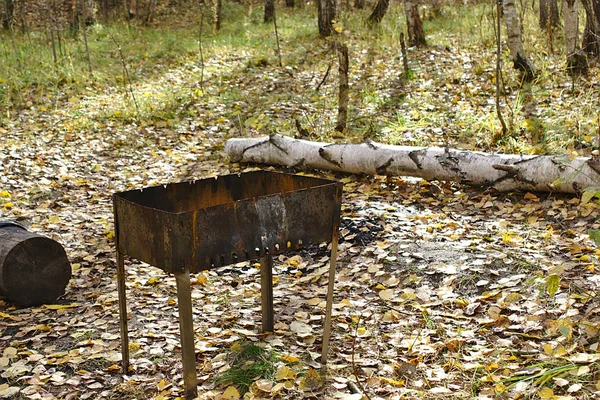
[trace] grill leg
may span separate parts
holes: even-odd
[[[274,320],[273,297],[273,282],[272,273],[273,261],[270,255],[265,255],[260,259],[261,279],[261,294],[262,316],[262,332],[272,332],[274,329]]]
[[[188,266],[183,273],[175,274],[177,289],[179,315],[180,333],[181,347],[183,363],[183,375],[186,399],[195,399],[197,396],[197,378],[195,360],[195,354],[194,337],[192,313],[190,276]]]
[[[329,344],[331,329],[332,310],[336,265],[339,232],[336,226],[332,236],[332,247],[330,259],[329,278],[326,305],[326,313],[323,332],[323,338],[321,362],[324,366],[327,362]]]
[[[123,373],[126,374],[129,372],[129,342],[128,337],[127,314],[126,293],[124,259],[123,255],[117,249],[117,284],[119,303],[120,325],[121,340],[122,362]]]

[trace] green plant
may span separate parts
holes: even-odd
[[[216,376],[215,380],[219,384],[231,384],[237,387],[242,395],[248,391],[251,384],[259,379],[274,379],[274,375],[276,371],[275,363],[277,359],[275,354],[258,345],[249,343],[242,342],[233,344],[230,351],[230,369]]]

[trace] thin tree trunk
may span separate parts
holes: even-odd
[[[368,18],[367,23],[372,26],[380,23],[385,15],[389,6],[389,0],[378,0],[377,4]]]
[[[347,126],[347,120],[349,97],[349,89],[348,78],[349,66],[348,49],[347,45],[338,42],[336,47],[338,52],[339,60],[339,76],[338,117],[335,131],[344,132]]]
[[[557,0],[540,0],[539,7],[539,23],[540,29],[545,30],[549,27],[555,28],[559,26],[559,15],[558,4]]]
[[[364,9],[365,7],[365,0],[355,0],[354,4],[354,8],[359,9]]]
[[[319,34],[323,37],[331,36],[334,32],[333,22],[336,17],[336,0],[317,0],[318,10],[318,20]]]
[[[501,87],[502,78],[501,61],[501,22],[502,0],[498,0],[496,10],[496,69],[495,73],[496,85],[496,94],[495,98],[497,115],[501,125],[502,129],[502,135],[504,136],[507,134],[508,130],[502,114],[500,103]]]
[[[222,12],[222,0],[214,0],[213,13],[213,19],[214,29],[215,31],[219,31],[221,26]]]
[[[600,0],[582,0],[586,13],[586,23],[583,36],[582,50],[589,55],[600,55]]]
[[[82,19],[83,21],[81,29],[82,29],[85,47],[86,52],[86,56],[88,67],[89,74],[92,75],[93,71],[92,72],[92,67],[88,42],[87,33],[87,6],[86,1],[88,0],[82,0]]]
[[[285,3],[286,7],[293,8],[295,5],[295,0],[286,0]]]
[[[400,35],[400,39],[402,58],[403,63],[404,79],[408,79],[410,74],[409,71],[408,61],[407,56],[407,51],[405,41],[405,36],[403,32],[401,32]]]
[[[419,14],[418,3],[412,0],[405,0],[404,2],[407,25],[408,37],[408,45],[411,47],[423,47],[427,45],[424,32],[423,27],[422,21]]]
[[[7,29],[12,29],[13,19],[14,21],[14,5],[13,0],[5,0],[5,13],[3,17],[2,24],[3,28],[9,30]]]
[[[527,81],[531,81],[535,76],[535,68],[525,53],[523,47],[521,36],[521,31],[515,5],[513,0],[504,0],[504,4],[503,8],[506,26],[507,26],[508,44],[510,51],[510,57],[515,69],[520,70],[523,74],[523,78]]]
[[[265,0],[264,3],[264,16],[263,21],[264,23],[268,23],[272,22],[274,17],[275,11],[275,1],[273,0]]]
[[[600,162],[594,158],[580,157],[570,159],[562,155],[556,156],[536,156],[487,153],[435,147],[417,147],[384,145],[373,142],[358,144],[337,144],[313,142],[277,135],[268,137],[239,139],[231,139],[226,142],[225,149],[233,162],[269,164],[340,171],[350,173],[373,174],[397,176],[414,176],[429,180],[454,181],[503,191],[516,190],[578,193],[588,187],[596,187],[600,185]]]
[[[579,49],[578,42],[578,27],[579,23],[578,14],[578,0],[565,0],[563,3],[564,36],[567,71],[573,75],[582,74],[586,74],[588,70],[587,58],[583,52]]]

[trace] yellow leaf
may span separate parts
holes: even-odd
[[[290,379],[294,379],[296,376],[296,372],[294,371],[290,368],[285,365],[281,365],[277,370],[275,376],[276,381],[278,381]]]
[[[223,397],[228,400],[231,399],[238,399],[240,398],[240,394],[237,389],[233,386],[229,386],[223,393]]]
[[[557,292],[559,288],[560,284],[560,277],[557,275],[551,275],[546,278],[546,289],[547,293],[551,296],[554,296]]]
[[[514,304],[512,303],[516,303],[523,297],[518,293],[514,293],[514,292],[507,295],[504,300],[505,303]]]
[[[145,284],[148,285],[154,285],[160,282],[160,280],[157,276],[153,276],[147,280]]]
[[[538,200],[538,197],[534,194],[530,192],[529,192],[524,195],[524,199],[529,200]]]
[[[168,385],[168,383],[164,380],[166,379],[161,379],[161,380],[157,385],[157,389],[160,391],[164,390]]]
[[[381,376],[381,381],[385,382],[393,386],[397,387],[401,387],[405,386],[406,381],[404,379],[396,380],[388,378],[382,377]]]
[[[359,327],[357,330],[357,335],[360,336],[366,336],[368,332],[368,330],[364,327]]]
[[[52,328],[48,325],[44,324],[39,324],[35,326],[35,330],[39,332],[49,332],[51,329]]]
[[[387,290],[382,290],[379,292],[379,296],[382,300],[386,301],[390,300],[394,293],[394,289],[385,289]]]
[[[60,218],[56,215],[54,215],[48,218],[48,223],[55,224],[60,223]]]
[[[44,305],[44,308],[51,310],[61,310],[71,308],[73,308],[77,306],[77,304],[62,305],[56,304],[50,304],[48,305]]]
[[[545,387],[538,391],[538,395],[539,395],[541,399],[552,399],[554,396],[553,390],[547,387]]]
[[[140,349],[140,344],[135,342],[131,342],[130,344],[129,342],[129,350],[133,352],[134,351],[136,351]]]
[[[377,290],[381,290],[385,289],[385,286],[381,285],[383,284],[379,284],[374,288]]]
[[[315,298],[307,300],[307,304],[311,306],[315,306],[319,304],[320,304],[321,300],[318,298]]]
[[[8,202],[4,204],[4,208],[7,209],[11,209],[14,205],[13,203],[9,202]]]
[[[287,355],[285,356],[281,356],[280,359],[285,362],[289,364],[297,363],[301,360],[297,357],[291,355]]]
[[[0,192],[0,197],[6,199],[10,199],[11,197],[10,193],[6,190],[2,190],[2,192]]]
[[[196,279],[196,283],[201,285],[205,285],[208,281],[208,280],[205,274],[201,273],[199,273]]]

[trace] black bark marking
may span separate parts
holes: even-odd
[[[247,147],[243,149],[239,157],[232,157],[232,161],[235,162],[240,162],[244,157],[247,151],[263,146],[270,143],[270,138],[265,140],[264,140]]]
[[[422,170],[423,168],[422,163],[421,161],[426,152],[425,148],[420,150],[416,150],[409,152],[409,158],[413,161],[417,168],[417,169]]]
[[[587,165],[593,170],[597,173],[600,174],[600,156],[593,156],[593,157],[586,161]]]
[[[460,177],[460,181],[464,181],[465,177],[465,172],[460,169],[458,156],[457,157],[451,153],[449,148],[445,148],[443,155],[436,156],[439,164],[445,169],[453,172]]]
[[[392,158],[391,156],[385,163],[376,168],[376,170],[377,174],[382,175],[386,175],[388,167],[391,165],[394,160],[393,156]]]
[[[510,165],[508,164],[496,164],[492,165],[492,168],[506,172],[507,174],[491,182],[491,186],[494,186],[509,179],[518,182],[529,185],[536,186],[538,183],[532,180],[526,179],[523,175],[521,170],[513,165],[520,163],[518,162]],[[522,163],[530,160],[523,160]]]
[[[327,146],[319,148],[319,154],[323,159],[339,168],[342,168],[342,164],[343,160],[339,162],[333,159],[332,157],[326,149]]]
[[[271,135],[268,141],[275,147],[282,152],[287,155],[289,154],[289,152],[279,144],[276,142],[281,138],[277,135]]]
[[[376,150],[380,147],[378,145],[370,139],[367,138],[365,141],[365,144],[371,149]]]

